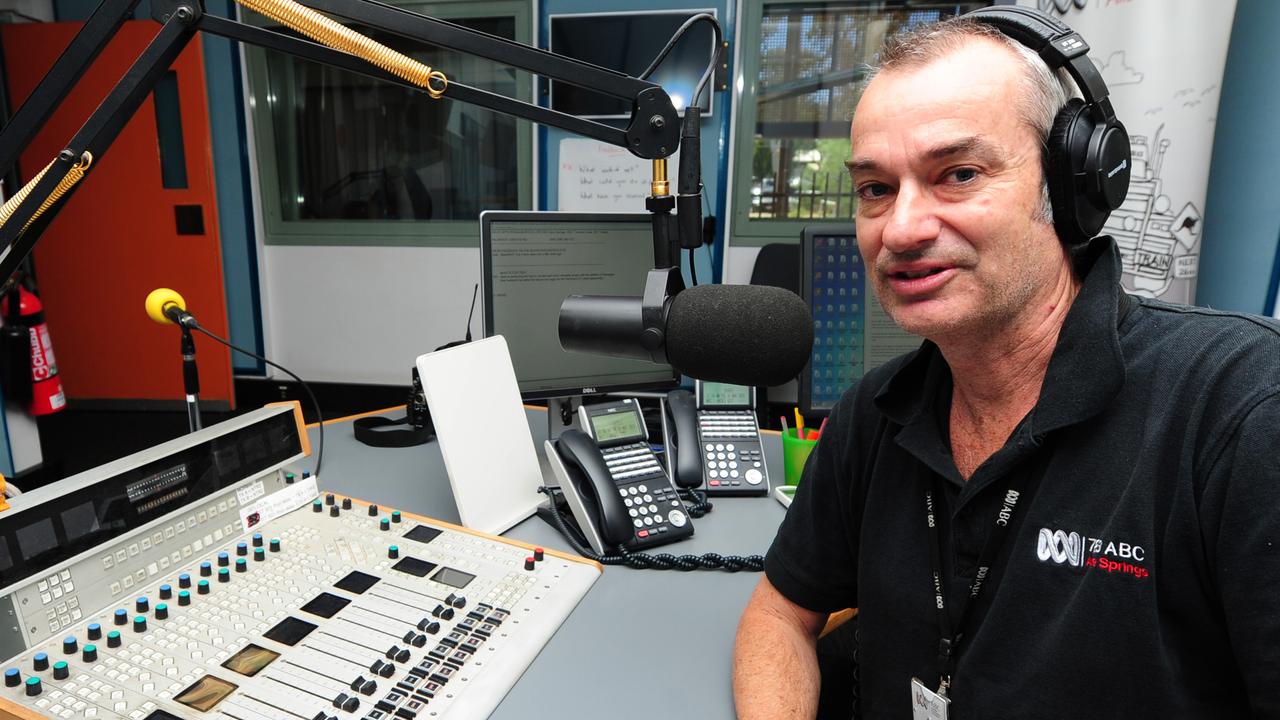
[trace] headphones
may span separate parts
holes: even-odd
[[[1032,8],[1017,6],[993,6],[969,12],[964,17],[992,26],[1008,37],[1031,49],[1053,70],[1064,67],[1079,87],[1084,99],[1072,98],[1055,117],[1048,140],[1045,172],[1053,211],[1054,226],[1059,238],[1069,247],[1078,247],[1098,234],[1109,216],[1125,199],[1130,182],[1131,154],[1128,132],[1115,116],[1103,78],[1087,56],[1089,48],[1080,35],[1058,19]]]

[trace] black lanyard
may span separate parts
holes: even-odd
[[[993,563],[1007,535],[1017,509],[1030,501],[1022,493],[1025,473],[1018,473],[1010,482],[996,512],[995,524],[979,554],[977,571],[968,595],[959,599],[959,626],[953,629],[946,607],[946,584],[941,563],[942,542],[938,525],[932,487],[925,491],[926,518],[931,540],[930,548],[936,609],[940,633],[938,651],[940,694],[945,696],[953,674],[960,644],[973,606],[985,586]]]

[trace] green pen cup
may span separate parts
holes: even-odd
[[[812,450],[817,445],[818,440],[807,440],[796,437],[796,428],[790,427],[782,431],[782,443],[784,470],[784,481],[786,485],[795,486],[799,483],[806,463]]]

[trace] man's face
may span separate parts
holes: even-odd
[[[852,157],[849,164],[860,200],[856,218],[858,243],[883,307],[903,329],[941,342],[953,338],[975,338],[1019,320],[1019,314],[1036,304],[1037,293],[1047,293],[1067,260],[1051,226],[1040,221],[1041,177],[1039,142],[1034,130],[1023,121],[1017,105],[1023,91],[1021,63],[1009,49],[979,37],[940,59],[921,66],[883,72],[872,81],[858,104],[852,128]]]

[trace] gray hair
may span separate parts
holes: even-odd
[[[1015,103],[1024,122],[1035,131],[1041,145],[1042,173],[1042,200],[1037,219],[1052,224],[1052,208],[1047,179],[1048,159],[1048,139],[1055,117],[1071,98],[1081,96],[1071,76],[1063,69],[1053,70],[1031,49],[988,24],[961,17],[920,25],[900,31],[887,39],[878,55],[878,63],[870,68],[865,76],[863,89],[881,71],[922,66],[953,52],[976,37],[989,39],[1006,47],[1020,59],[1024,69],[1024,91]]]

